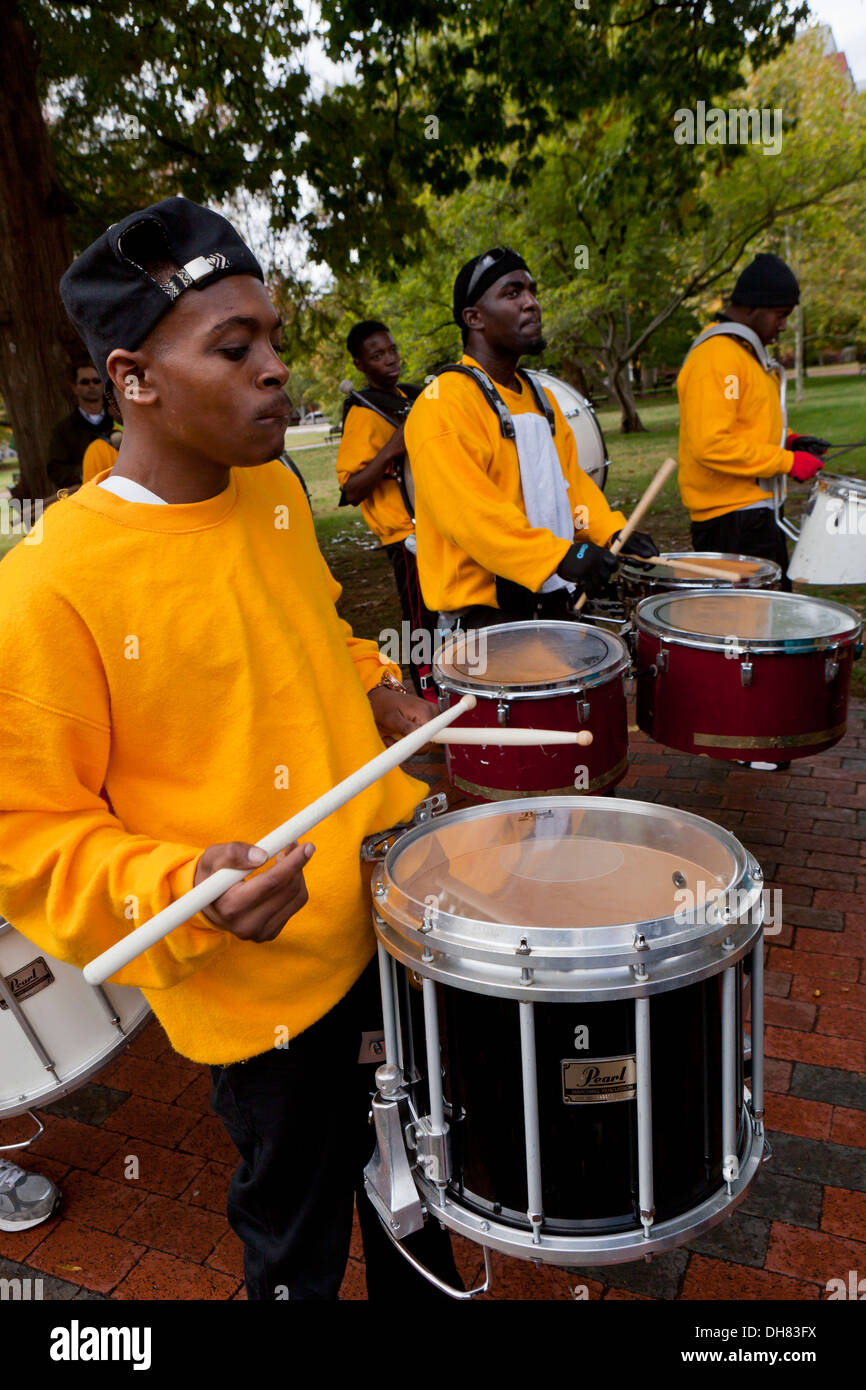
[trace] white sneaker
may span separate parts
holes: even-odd
[[[0,1230],[9,1231],[26,1230],[39,1224],[49,1218],[60,1200],[61,1194],[59,1189],[50,1179],[36,1173],[29,1173],[7,1159],[0,1157]]]

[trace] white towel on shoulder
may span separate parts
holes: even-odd
[[[569,497],[568,488],[547,420],[540,414],[530,412],[512,416],[520,471],[521,484],[527,518],[532,526],[549,530],[555,535],[570,542],[574,541],[574,522]],[[573,588],[563,579],[555,573],[541,585],[541,592],[551,592],[561,588]]]

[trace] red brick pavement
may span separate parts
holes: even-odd
[[[767,939],[767,1125],[774,1152],[740,1211],[691,1245],[644,1262],[577,1273],[495,1257],[494,1299],[574,1299],[630,1299],[816,1300],[825,1296],[827,1280],[866,1270],[866,869],[866,703],[853,704],[846,740],[828,753],[795,762],[788,773],[768,774],[662,749],[638,733],[632,735],[630,771],[617,794],[692,810],[731,830],[762,862],[768,889],[781,888],[783,925]],[[226,1190],[234,1162],[233,1148],[208,1109],[208,1073],[173,1053],[160,1027],[154,1021],[96,1081],[42,1114],[47,1130],[23,1160],[58,1180],[65,1196],[58,1215],[39,1228],[15,1235],[0,1232],[0,1275],[39,1274],[49,1297],[234,1299],[243,1296],[241,1246],[224,1219]],[[342,1297],[365,1298],[362,1253],[356,1230]],[[482,1264],[477,1246],[457,1240],[458,1264],[465,1279],[477,1278]],[[443,769],[435,759],[414,768],[434,782]],[[15,1136],[16,1121],[4,1125],[4,1143]]]

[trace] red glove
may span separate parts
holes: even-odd
[[[804,451],[794,451],[794,464],[790,471],[790,476],[799,482],[804,482],[809,480],[824,467],[823,461],[815,455]]]

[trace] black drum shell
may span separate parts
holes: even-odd
[[[566,1103],[563,1097],[563,1064],[635,1055],[634,1001],[625,999],[603,1003],[534,1005],[544,1231],[587,1236],[640,1229],[636,1099]],[[452,1166],[451,1195],[467,1209],[528,1230],[519,1012],[515,1001],[436,984],[445,1099],[449,1109]],[[655,1222],[668,1221],[699,1205],[722,1187],[722,1146],[721,971],[705,980],[650,997],[652,1122]],[[398,966],[401,1023],[407,1047],[412,1048],[416,1080],[411,1090],[419,1114],[427,1111],[421,994],[407,983],[407,971]],[[742,1046],[736,1046],[737,1156],[742,1160],[749,1142],[744,1104]],[[736,971],[737,1037],[742,1037],[742,963],[729,967]],[[575,1048],[578,1027],[588,1030],[588,1048]]]

